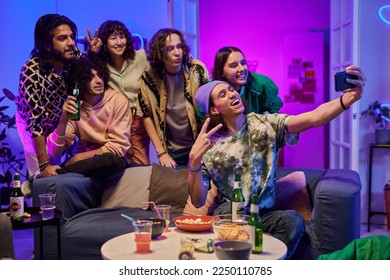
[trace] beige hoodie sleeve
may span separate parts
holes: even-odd
[[[74,142],[74,141],[76,134],[76,128],[73,122],[71,121],[70,120],[67,124],[66,131],[66,135],[58,135],[57,133],[57,129],[48,136],[46,140],[46,144],[49,156],[53,157],[61,155],[64,151],[68,149]]]
[[[107,131],[107,141],[104,146],[101,147],[104,153],[109,152],[113,153],[119,156],[126,156],[131,146],[130,143],[130,134],[132,117],[130,107],[127,98],[122,95],[118,93],[113,99],[111,109],[112,115],[109,121],[110,124]]]

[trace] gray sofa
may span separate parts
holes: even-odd
[[[135,167],[126,169],[124,173],[106,179],[85,177],[79,174],[67,174],[35,180],[33,186],[33,205],[39,206],[38,194],[50,191],[57,193],[56,207],[63,212],[61,232],[62,244],[62,259],[101,259],[100,248],[108,240],[119,235],[133,231],[132,224],[120,216],[121,212],[136,218],[156,217],[155,213],[149,210],[147,204],[142,204],[143,201],[154,201],[158,204],[169,204],[173,206],[174,215],[179,215],[183,212],[191,213],[188,203],[188,194],[186,184],[187,170],[173,171],[158,165]],[[360,237],[360,194],[361,184],[359,176],[356,172],[349,170],[317,169],[296,169],[278,168],[276,180],[298,171],[303,171],[306,179],[305,191],[308,195],[311,206],[310,220],[306,221],[306,231],[293,257],[295,259],[314,259],[319,255],[329,253],[342,248],[353,240]],[[56,236],[56,228],[45,227],[44,232],[44,259],[57,259]],[[35,238],[35,255],[39,257],[39,239]]]

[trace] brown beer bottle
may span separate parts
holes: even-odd
[[[24,197],[21,190],[20,176],[19,172],[14,174],[13,187],[10,196],[10,217],[14,220],[23,220],[24,212]]]

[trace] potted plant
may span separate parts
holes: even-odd
[[[367,109],[361,112],[361,117],[370,117],[374,121],[375,131],[375,138],[377,144],[390,144],[390,129],[387,128],[390,121],[390,104],[383,104],[378,101],[369,104]]]
[[[6,110],[10,107],[6,105],[0,105],[0,209],[1,205],[5,205],[9,204],[9,198],[12,187],[13,174],[17,172],[22,174],[20,175],[24,178],[24,169],[25,159],[23,153],[16,155],[14,154],[13,145],[9,143],[7,137],[12,130],[16,130],[15,121],[15,115],[11,116],[6,113]],[[3,102],[6,97],[13,101],[14,95],[5,89],[3,89],[5,96],[0,98],[0,104]]]

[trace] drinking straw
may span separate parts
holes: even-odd
[[[139,229],[136,224],[133,218],[123,213],[121,213],[121,216],[131,221],[137,232],[139,232]]]
[[[142,202],[140,203],[148,204],[152,204],[154,209],[155,209],[160,219],[163,219],[159,210],[156,205],[154,201],[151,201],[147,202]]]

